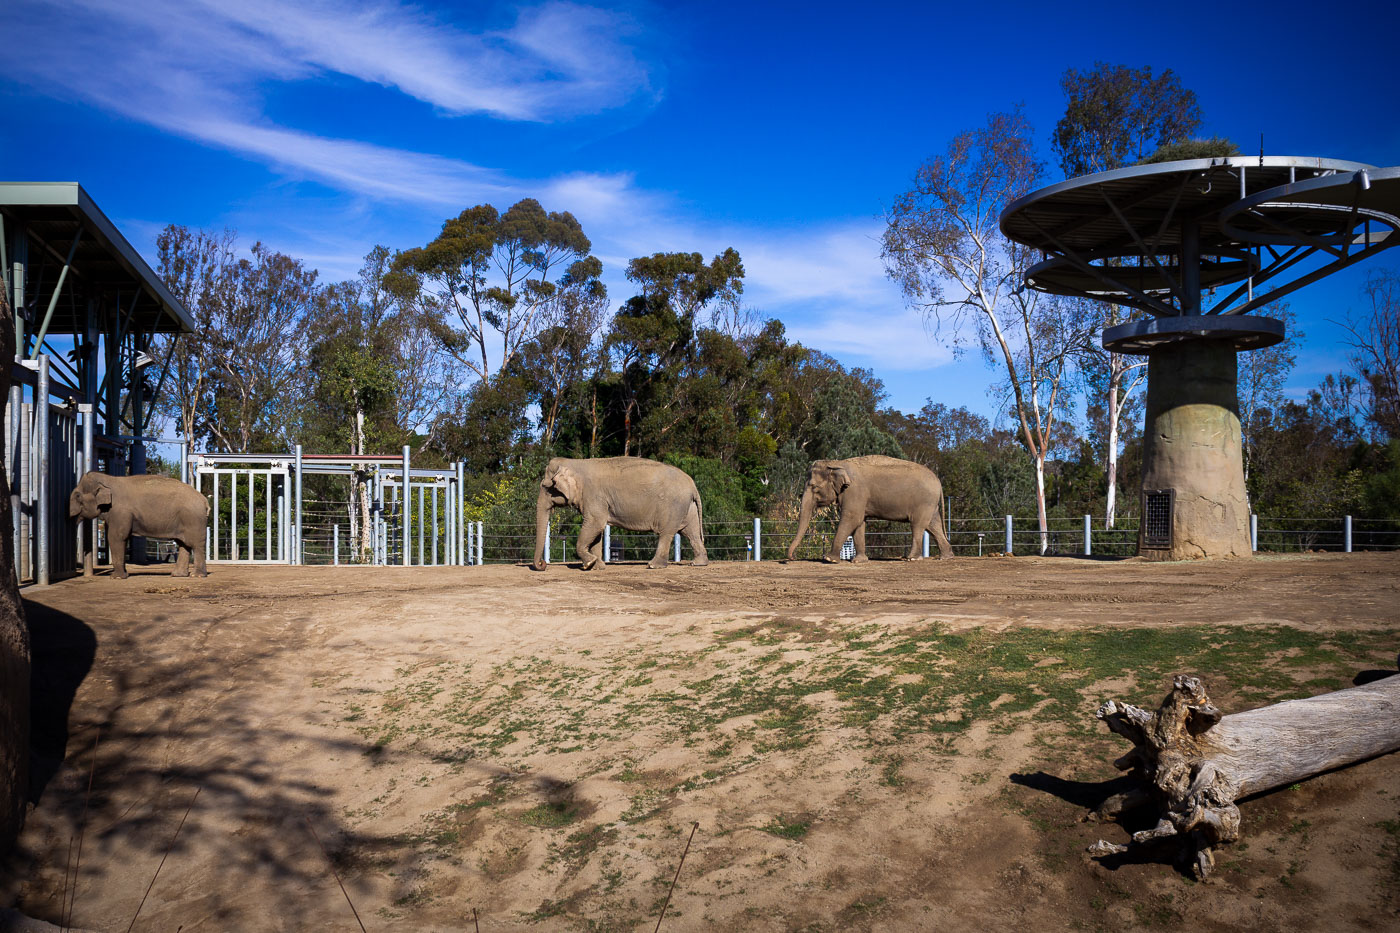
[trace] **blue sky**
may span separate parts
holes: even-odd
[[[523,196],[578,216],[604,264],[615,301],[631,294],[621,272],[630,257],[661,250],[741,251],[747,270],[745,304],[786,324],[791,336],[883,377],[897,407],[915,411],[927,397],[991,414],[993,373],[975,352],[956,360],[884,278],[878,255],[881,210],[907,185],[917,164],[992,112],[1023,104],[1050,161],[1048,134],[1065,107],[1058,80],[1065,69],[1101,61],[1174,70],[1200,98],[1207,133],[1230,136],[1251,153],[1263,138],[1269,154],[1319,155],[1384,165],[1400,164],[1400,99],[1392,59],[1400,14],[1393,2],[1330,7],[1309,4],[1235,5],[982,3],[864,4],[663,3],[617,5],[240,0],[7,0],[0,86],[7,112],[0,134],[0,179],[79,181],[145,255],[164,223],[237,228],[246,247],[259,239],[318,268],[327,281],[351,276],[371,245],[408,248],[431,240],[445,218],[482,201],[503,209]],[[1289,390],[1299,396],[1346,360],[1334,321],[1360,302],[1364,266],[1303,290],[1291,299],[1306,337]]]

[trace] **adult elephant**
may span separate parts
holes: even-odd
[[[913,540],[906,558],[912,560],[921,557],[921,534],[925,529],[935,537],[941,558],[953,557],[952,548],[942,528],[942,487],[937,475],[922,465],[881,455],[873,455],[840,460],[818,460],[811,465],[808,482],[803,494],[797,532],[787,551],[788,560],[792,559],[808,528],[815,511],[836,502],[839,507],[839,520],[830,551],[820,559],[832,564],[840,560],[840,547],[848,537],[855,536],[855,562],[866,562],[864,533],[866,520],[871,518],[911,523]]]
[[[534,569],[544,571],[546,539],[551,512],[556,506],[569,506],[582,513],[583,521],[576,551],[586,571],[598,565],[602,557],[601,542],[605,526],[612,525],[634,531],[651,531],[659,534],[658,548],[648,566],[654,570],[667,567],[669,543],[678,532],[687,536],[694,553],[693,566],[705,566],[708,561],[703,541],[701,500],[693,479],[679,468],[634,456],[590,459],[555,458],[549,461],[541,481],[537,502],[537,527]]]
[[[128,538],[133,535],[175,540],[180,547],[172,577],[189,576],[192,559],[196,576],[207,577],[205,545],[209,511],[208,500],[191,486],[173,478],[156,475],[117,477],[89,471],[81,479],[69,497],[69,519],[105,519],[114,578],[126,579],[126,553]]]

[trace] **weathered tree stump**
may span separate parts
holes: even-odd
[[[1136,747],[1114,763],[1120,770],[1134,771],[1144,786],[1108,799],[1087,818],[1111,819],[1130,809],[1153,804],[1159,809],[1157,826],[1134,834],[1128,846],[1100,840],[1088,849],[1095,856],[1123,853],[1137,846],[1176,840],[1197,878],[1206,879],[1214,865],[1213,847],[1237,840],[1241,820],[1236,802],[1240,798],[1297,782],[1326,771],[1400,749],[1400,676],[1389,676],[1364,685],[1305,699],[1294,700],[1226,716],[1212,705],[1202,683],[1195,677],[1176,675],[1170,692],[1155,712],[1109,700],[1096,713],[1110,730],[1132,741]]]

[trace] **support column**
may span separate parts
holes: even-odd
[[[290,563],[300,565],[302,560],[303,483],[303,449],[301,444],[297,444],[294,449],[295,465],[295,512],[293,546]]]
[[[33,486],[35,493],[34,521],[36,546],[36,558],[35,581],[38,586],[47,586],[50,581],[50,513],[49,490],[50,447],[49,390],[50,386],[49,357],[41,353],[38,357],[37,378],[34,400],[35,436],[36,457],[35,462],[36,477]]]
[[[1249,511],[1244,481],[1237,395],[1237,354],[1231,342],[1202,340],[1156,349],[1150,354],[1143,459],[1143,504],[1139,535],[1139,553],[1152,561],[1250,556]]]

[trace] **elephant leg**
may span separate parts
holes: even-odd
[[[603,539],[603,533],[600,531],[588,549],[596,562],[594,566],[602,566],[606,563],[602,549]]]
[[[839,518],[836,531],[833,537],[832,546],[828,553],[822,556],[823,563],[839,563],[841,559],[840,552],[842,546],[847,538],[852,536],[859,530],[861,536],[858,543],[857,559],[864,559],[863,550],[863,537],[864,515],[858,518],[853,514],[847,514],[844,510]]]
[[[922,559],[922,536],[925,530],[929,528],[936,515],[929,513],[915,515],[911,521],[912,543],[906,559],[911,560]]]
[[[692,504],[682,531],[689,542],[693,552],[692,566],[708,566],[707,552],[704,545],[700,518],[697,510]]]
[[[585,515],[576,547],[576,553],[582,563],[582,569],[586,571],[601,565],[600,556],[595,549],[603,531],[604,523],[600,520]]]
[[[198,577],[207,577],[206,554],[204,535],[199,533],[195,538],[190,550],[190,555],[193,566],[193,574]]]
[[[951,559],[954,555],[952,545],[943,528],[943,518],[940,507],[936,507],[931,521],[928,526],[928,530],[936,542],[939,550],[940,559]]]
[[[126,555],[128,540],[131,530],[130,522],[119,523],[109,519],[107,523],[107,535],[110,554],[113,571],[112,576],[116,579],[126,579],[129,575],[126,568]]]
[[[869,561],[869,557],[866,553],[865,536],[866,528],[866,521],[861,521],[852,534],[854,547],[854,553],[852,559],[852,563],[864,563]]]
[[[182,541],[177,541],[177,556],[175,566],[171,575],[173,577],[187,577],[189,573],[191,553],[191,549]]]
[[[663,569],[667,567],[669,562],[669,551],[677,530],[659,533],[657,549],[652,559],[648,564],[649,569]]]

